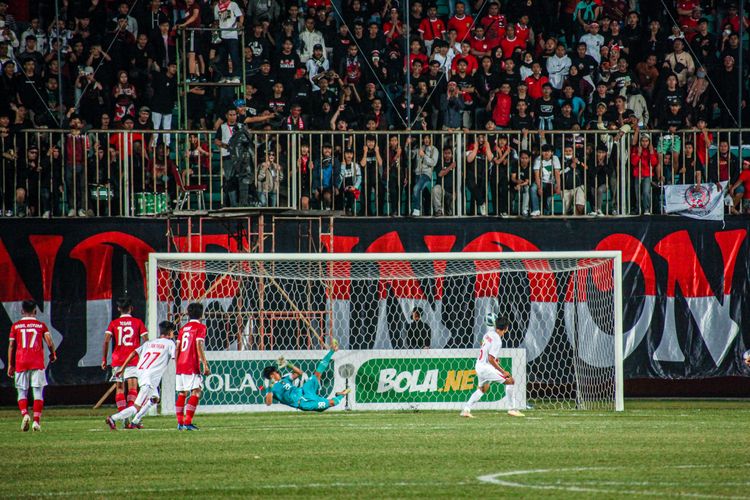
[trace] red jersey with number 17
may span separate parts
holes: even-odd
[[[44,334],[48,332],[47,326],[42,322],[32,317],[24,317],[12,325],[10,332],[10,339],[15,341],[16,354],[15,355],[15,372],[23,372],[29,370],[44,370],[44,353],[43,349],[44,341]]]
[[[176,362],[176,374],[184,374],[186,375],[199,374],[199,359],[197,347],[197,341],[205,342],[206,332],[206,326],[197,320],[190,320],[186,325],[181,328],[179,332],[177,345],[179,352]]]
[[[111,321],[105,333],[110,334],[113,339],[112,366],[116,367],[120,367],[130,354],[140,346],[142,337],[148,335],[146,328],[141,320],[125,313],[118,318]],[[126,366],[136,366],[138,362],[137,354]]]

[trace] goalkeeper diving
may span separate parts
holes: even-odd
[[[293,381],[305,374],[302,370],[288,362],[283,357],[279,359],[278,366],[267,366],[263,371],[263,377],[268,381],[264,384],[265,404],[270,406],[274,401],[304,411],[315,411],[322,412],[339,404],[350,391],[350,389],[338,392],[331,398],[324,397],[319,394],[322,374],[327,370],[333,355],[338,349],[338,343],[334,340],[329,351],[318,364],[315,369],[313,377],[308,378],[301,387],[295,386]],[[282,376],[278,368],[286,368],[291,372]]]

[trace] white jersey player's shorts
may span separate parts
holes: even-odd
[[[134,404],[141,408],[149,399],[154,398],[159,398],[160,396],[158,389],[158,383],[155,387],[149,384],[140,385],[139,391]]]
[[[122,377],[120,379],[125,380],[132,378],[138,378],[138,373],[137,366],[126,366]],[[112,366],[112,373],[115,374],[119,371],[120,367]]]
[[[495,368],[488,364],[476,364],[476,372],[478,380],[479,386],[481,386],[489,382],[494,382],[503,383],[507,380]]]
[[[28,370],[20,372],[15,372],[15,385],[17,389],[28,390],[30,386],[40,388],[46,386],[47,382],[45,370]]]
[[[203,388],[202,377],[200,374],[176,374],[176,391],[179,392],[190,391]]]

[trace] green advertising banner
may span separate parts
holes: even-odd
[[[459,409],[478,387],[478,380],[474,369],[477,349],[431,349],[414,351],[392,350],[349,350],[337,352],[322,377],[320,395],[326,397],[345,388],[351,388],[353,393],[332,410]],[[237,352],[207,352],[212,374],[204,378],[204,388],[200,412],[289,411],[294,409],[277,403],[266,407],[261,390],[263,385],[262,372],[266,366],[276,365],[279,357],[284,356],[305,373],[294,382],[300,386],[311,377],[326,351],[241,351]],[[490,390],[475,407],[481,409],[524,408],[526,404],[525,390],[507,392],[504,385],[492,384]],[[526,358],[524,349],[501,349],[499,355],[500,366],[512,373],[517,385],[524,389],[526,385]],[[174,376],[166,373],[163,382],[162,413],[174,414]]]
[[[356,403],[464,403],[477,388],[477,379],[475,369],[476,358],[440,357],[403,358],[375,358],[364,361],[355,373]],[[499,401],[506,395],[505,386],[500,384],[492,384],[490,390],[483,398],[483,402]],[[500,364],[505,370],[512,371],[512,359],[508,357],[500,357]]]
[[[271,359],[234,359],[210,360],[211,375],[204,377],[204,387],[201,405],[211,406],[230,405],[264,405],[264,400],[260,389],[263,385],[262,370],[269,365],[276,365],[276,358]],[[288,359],[288,361],[299,367],[306,374],[301,378],[296,380],[295,383],[301,385],[312,375],[319,360],[315,359]],[[334,376],[330,368],[324,375],[321,382],[321,395],[328,395],[333,389]],[[283,376],[286,372],[285,369],[281,371]]]

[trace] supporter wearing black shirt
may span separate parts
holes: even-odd
[[[272,88],[277,79],[275,74],[271,73],[271,63],[267,60],[261,61],[260,70],[251,80],[252,84],[258,91],[260,95],[259,97],[263,99],[269,99],[272,93]]]
[[[285,88],[291,87],[297,68],[301,66],[299,56],[296,51],[293,50],[293,44],[291,40],[287,39],[282,42],[282,50],[277,54],[274,65],[277,69],[276,75],[279,82],[283,83]]]
[[[271,45],[267,35],[263,31],[263,25],[257,22],[253,24],[252,34],[246,37],[246,47],[251,48],[254,58],[260,60],[271,58]]]
[[[536,122],[537,127],[541,130],[554,130],[554,120],[558,113],[558,107],[557,100],[552,97],[552,87],[549,83],[545,83],[543,87],[543,94],[541,98],[537,99],[534,103],[533,112]]]
[[[515,70],[515,63],[513,59],[506,59],[503,71],[499,76],[499,84],[508,83],[511,87],[511,89],[517,88],[519,83],[521,82],[520,74]]]
[[[595,81],[598,65],[596,61],[592,56],[587,54],[587,47],[585,43],[579,43],[576,48],[576,53],[570,56],[572,65],[577,67],[581,77],[591,76],[593,82]]]
[[[622,30],[622,37],[628,54],[635,64],[641,56],[637,53],[640,46],[640,41],[643,36],[643,30],[638,13],[634,11],[628,13],[625,25]]]

